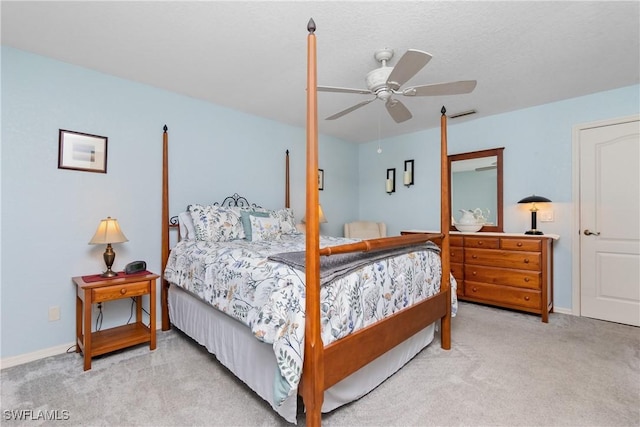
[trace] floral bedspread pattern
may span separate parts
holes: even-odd
[[[267,261],[267,257],[276,253],[305,250],[304,234],[283,235],[280,239],[248,242],[242,239],[224,242],[187,240],[179,242],[171,252],[164,274],[168,281],[187,290],[221,311],[246,324],[256,338],[273,345],[281,377],[276,383],[277,406],[289,395],[295,392],[301,377],[304,345],[305,299],[305,273],[282,264]],[[334,341],[414,303],[437,293],[440,287],[441,267],[439,255],[432,251],[418,251],[405,255],[378,261],[321,288],[321,309],[322,339],[325,345]],[[321,247],[342,244],[346,239],[321,236]],[[452,311],[456,313],[455,281],[452,280]]]

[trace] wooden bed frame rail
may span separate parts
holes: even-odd
[[[449,174],[447,156],[446,109],[441,108],[441,234],[412,234],[368,240],[320,249],[317,172],[318,166],[318,139],[315,23],[312,18],[308,24],[307,63],[306,198],[306,314],[303,371],[298,391],[304,401],[306,412],[306,425],[312,427],[321,425],[321,410],[325,390],[364,366],[434,322],[440,320],[440,339],[442,349],[451,349],[451,302],[449,236],[451,214],[448,193]],[[442,279],[439,293],[376,323],[343,338],[325,347],[321,339],[320,304],[320,256],[329,256],[337,254],[421,245],[428,240],[437,242],[441,248]],[[170,223],[168,185],[168,144],[167,127],[164,125],[163,142],[162,210],[162,272],[164,273],[169,255],[169,229],[178,226]],[[163,277],[161,290],[162,310],[162,330],[169,330],[168,295],[169,284]],[[285,164],[285,206],[290,208],[289,179],[289,153],[287,149]]]

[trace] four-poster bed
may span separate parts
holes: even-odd
[[[169,249],[169,229],[179,225],[169,217],[168,162],[168,137],[166,125],[163,133],[162,224],[162,330],[169,330],[170,322],[203,345],[236,375],[267,401],[287,420],[295,423],[296,393],[303,397],[308,426],[320,425],[322,411],[330,410],[367,393],[404,365],[432,340],[435,322],[440,320],[441,347],[449,350],[451,343],[450,333],[452,302],[449,261],[448,236],[450,213],[447,194],[448,172],[445,111],[443,106],[441,122],[441,233],[400,236],[344,243],[319,234],[317,170],[318,164],[316,90],[307,90],[306,234],[299,254],[303,257],[301,274],[287,264],[254,262],[262,268],[267,265],[289,284],[300,279],[300,291],[294,299],[302,304],[301,314],[286,313],[286,333],[281,330],[274,334],[300,338],[300,349],[282,349],[274,339],[273,348],[255,338],[265,332],[254,325],[260,321],[247,320],[248,327],[242,324],[242,315],[234,320],[228,313],[236,307],[226,306],[228,288],[221,292],[207,282],[190,283],[195,270],[189,270],[185,253],[201,254],[208,242],[179,243],[184,252]],[[418,290],[419,296],[404,307],[366,324],[348,334],[331,339],[327,322],[327,295],[334,292],[334,284],[340,282],[339,287],[353,286],[351,293],[361,292],[362,283],[353,278],[358,273],[350,273],[332,282],[323,282],[327,260],[338,260],[360,254],[365,258],[387,253],[392,252],[394,257],[382,260],[394,265],[396,275],[406,261],[407,276],[420,276],[416,279],[433,287],[432,292]],[[280,366],[298,353],[302,362],[301,376],[291,384],[285,384],[285,396],[274,405],[273,400],[280,397],[278,387],[273,384],[273,370],[260,368],[266,366]],[[311,19],[308,29],[308,88],[316,88],[315,25]],[[287,151],[286,162],[285,209],[289,207],[289,160]],[[430,240],[437,241],[442,249],[434,264],[433,251],[425,247]],[[373,269],[380,269],[371,259],[359,276],[377,275]],[[231,276],[240,273],[226,273],[224,257],[216,271]],[[267,255],[273,255],[270,243],[260,242]],[[395,282],[388,271],[381,280]],[[256,210],[243,204],[239,207],[246,210]],[[417,267],[421,269],[420,274],[411,274]],[[251,228],[260,221],[251,219]],[[276,307],[294,304],[287,301]],[[173,286],[184,278],[186,283]],[[222,310],[213,309],[206,301]],[[264,320],[262,311],[257,319]],[[250,264],[255,261],[248,260],[241,263]],[[253,271],[247,277],[259,274]]]

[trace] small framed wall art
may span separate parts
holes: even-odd
[[[72,131],[59,129],[59,147],[58,168],[101,173],[107,173],[107,148],[108,138],[101,136]]]

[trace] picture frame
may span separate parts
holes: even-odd
[[[65,169],[99,173],[107,173],[107,153],[108,137],[61,129],[59,131],[59,144],[58,169]]]
[[[324,190],[324,170],[322,169],[318,169],[318,188],[320,191]]]

